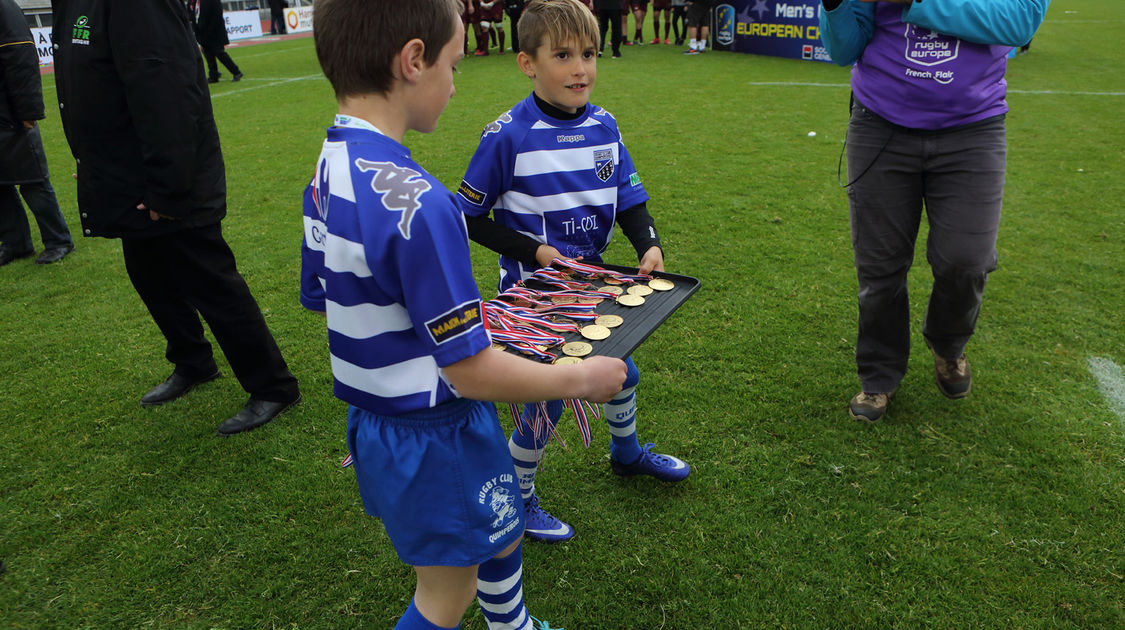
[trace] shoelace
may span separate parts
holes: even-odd
[[[532,616],[531,615],[531,619],[534,625],[534,630],[566,630],[560,627],[556,628],[551,627],[548,621],[540,620]]]

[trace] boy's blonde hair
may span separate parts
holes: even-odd
[[[596,20],[589,8],[576,0],[534,0],[526,6],[517,26],[520,50],[534,57],[539,47],[544,44],[559,45],[572,40],[598,47],[601,38]]]
[[[315,50],[325,76],[333,86],[337,99],[371,93],[385,93],[390,90],[393,77],[391,62],[406,43],[415,38],[421,39],[425,46],[423,60],[428,66],[435,63],[445,45],[453,39],[462,4],[459,0],[319,0],[315,3],[313,25]]]

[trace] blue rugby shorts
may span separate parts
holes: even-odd
[[[382,416],[353,406],[348,409],[348,444],[366,513],[381,519],[399,558],[411,566],[473,566],[493,557],[523,535],[523,504],[505,434],[500,427],[493,403],[461,399],[401,416]]]

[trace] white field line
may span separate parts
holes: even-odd
[[[1095,96],[1125,96],[1125,92],[1104,92],[1082,91],[1048,90],[1034,90],[1008,89],[1007,92],[1015,94],[1035,94],[1058,95],[1070,96],[1074,95]],[[789,82],[749,82],[748,85],[757,86],[805,87],[850,88],[850,84],[844,83]]]
[[[1112,410],[1122,422],[1125,428],[1125,377],[1122,373],[1122,368],[1109,359],[1098,357],[1089,357],[1087,362],[1088,369],[1097,381],[1099,388]]]
[[[302,77],[297,77],[286,79],[279,79],[269,82],[265,82],[258,85],[251,86],[211,95],[212,100],[217,98],[239,94],[254,90],[272,87],[298,81],[302,81],[316,79],[322,77],[321,73]]]

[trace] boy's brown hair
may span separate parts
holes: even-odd
[[[526,6],[517,26],[520,50],[534,57],[541,44],[560,45],[572,40],[598,47],[601,38],[596,20],[589,8],[576,0],[534,0]]]
[[[387,93],[391,88],[393,76],[391,64],[395,56],[410,39],[420,38],[424,45],[423,61],[428,65],[435,63],[442,49],[453,37],[462,6],[461,0],[318,0],[314,6],[313,28],[315,48],[322,70],[334,89],[337,99],[369,93]]]

